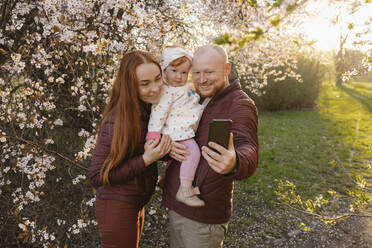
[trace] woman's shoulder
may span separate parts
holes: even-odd
[[[103,124],[106,125],[113,125],[115,120],[115,113],[113,110],[109,112],[103,121]]]

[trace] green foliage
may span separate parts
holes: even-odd
[[[308,227],[307,226],[305,223],[301,222],[300,224],[301,228],[305,231],[309,231],[312,230]]]
[[[294,11],[296,7],[296,4],[289,4],[286,9],[287,13],[290,13]]]
[[[272,25],[277,28],[278,28],[281,21],[280,16],[278,15],[275,17],[270,19],[270,21],[271,25]]]
[[[225,33],[225,34],[218,37],[214,38],[214,43],[218,45],[222,45],[229,44],[229,45],[237,43],[236,42],[236,40],[232,39],[231,38],[229,34],[227,33]]]
[[[357,213],[358,210],[371,203],[370,197],[367,193],[366,188],[371,188],[371,168],[370,155],[372,151],[372,128],[370,124],[372,120],[372,96],[372,83],[352,83],[344,85],[353,92],[327,85],[323,85],[317,103],[317,110],[293,111],[260,112],[259,119],[260,160],[257,171],[249,180],[240,182],[239,185],[246,194],[255,196],[260,195],[269,205],[273,206],[273,211],[279,211],[275,203],[276,199],[300,210],[318,218],[322,218],[324,225],[331,225],[345,218],[342,213]],[[355,129],[358,117],[360,115],[359,134],[356,136]],[[355,152],[353,159],[349,162],[351,149]],[[301,225],[303,231],[305,226]],[[355,142],[354,137],[358,137]],[[309,223],[303,219],[304,223]],[[363,102],[360,106],[359,101]]]
[[[264,32],[261,28],[257,27],[257,28],[249,32],[248,37],[250,39],[255,40],[259,40],[264,33]]]
[[[260,90],[261,95],[257,95],[247,92],[254,100],[259,109],[273,111],[293,109],[298,109],[311,108],[315,106],[315,102],[318,96],[321,84],[322,77],[323,77],[325,68],[318,60],[305,57],[298,57],[298,66],[297,73],[301,75],[303,82],[299,82],[293,78],[288,78],[283,81],[276,82],[271,78],[269,78],[268,82],[269,83]],[[247,83],[249,82],[243,82],[243,85]],[[287,68],[281,68],[284,70]]]
[[[257,1],[258,0],[249,0],[247,1],[250,6],[254,8],[256,8],[258,6]]]
[[[275,181],[277,185],[275,192],[278,200],[288,205],[323,221],[325,225],[333,225],[338,221],[356,213],[365,206],[371,205],[371,197],[368,191],[371,183],[369,179],[371,175],[370,170],[371,166],[370,162],[371,142],[370,135],[372,129],[369,124],[372,120],[371,110],[372,94],[370,90],[372,88],[371,83],[353,83],[345,87],[340,89],[325,87],[319,100],[319,107],[318,111],[321,116],[331,121],[327,126],[318,131],[323,132],[325,140],[328,140],[330,147],[326,148],[335,150],[329,154],[324,156],[335,158],[328,163],[328,170],[333,170],[333,178],[342,175],[342,178],[337,179],[333,182],[329,181],[325,184],[321,190],[317,192],[313,191],[310,195],[305,192],[311,189],[300,189],[304,182],[293,177],[279,177]],[[315,136],[317,131],[312,126],[312,130],[303,132],[309,133],[314,132]],[[326,173],[322,173],[318,178],[327,177]],[[320,139],[316,145],[320,147],[322,142]],[[313,181],[309,180],[313,184],[317,184],[319,180]],[[283,143],[283,140],[278,140],[277,144]],[[289,132],[297,132],[291,128]],[[311,125],[317,125],[314,120]],[[321,158],[317,157],[322,165]],[[331,129],[335,129],[327,134]],[[329,178],[324,180],[330,180],[331,174]],[[327,165],[323,165],[325,169]],[[309,174],[309,172],[303,172]]]
[[[237,40],[233,38],[227,33],[217,37],[213,40],[216,45],[232,45],[232,49],[230,50],[235,51],[241,49],[247,46],[249,41],[253,41],[251,40],[258,41],[262,37],[264,33],[263,29],[259,28],[257,28],[245,34]],[[276,24],[279,25],[279,24],[280,23]]]

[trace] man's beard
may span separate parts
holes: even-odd
[[[208,97],[212,97],[219,91],[227,86],[227,85],[226,81],[225,83],[213,88],[213,91],[209,92],[211,93],[206,94],[202,94],[199,89],[199,87],[195,87],[195,84],[194,86],[195,90],[199,95],[199,96],[204,98]]]

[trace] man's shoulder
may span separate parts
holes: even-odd
[[[253,100],[248,96],[246,92],[245,92],[241,89],[237,89],[231,92],[229,97],[232,101],[231,107],[238,105],[251,105],[255,107],[255,104]]]

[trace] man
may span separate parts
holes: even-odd
[[[202,155],[199,165],[199,169],[193,183],[200,188],[200,197],[205,203],[205,207],[189,207],[177,201],[175,197],[179,184],[179,174],[180,166],[178,161],[182,161],[187,153],[182,145],[175,143],[170,154],[174,160],[167,167],[164,183],[163,205],[170,209],[169,216],[170,246],[175,247],[195,248],[200,247],[222,247],[224,237],[232,211],[232,201],[233,181],[248,178],[254,173],[258,163],[258,140],[257,133],[258,123],[257,110],[252,100],[241,90],[239,80],[228,83],[228,76],[231,70],[231,66],[223,49],[219,47],[210,45],[201,47],[195,52],[192,65],[192,79],[196,90],[202,98],[208,97],[212,98],[204,110],[196,135],[196,140],[201,149]],[[208,142],[208,134],[209,124],[212,119],[232,119],[232,126],[229,144],[227,149],[213,142]]]

